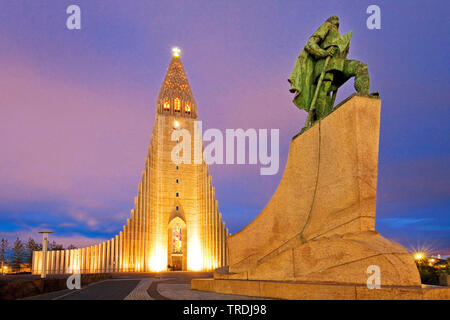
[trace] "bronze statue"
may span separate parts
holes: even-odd
[[[308,112],[308,117],[302,131],[308,128],[331,112],[333,108],[338,88],[346,82],[350,77],[355,77],[353,84],[358,94],[369,95],[370,81],[367,65],[359,61],[347,59],[352,31],[346,34],[342,37],[339,32],[339,18],[334,15],[325,21],[309,39],[296,61],[293,72],[288,80],[291,85],[290,92],[295,93],[294,104],[299,108]]]

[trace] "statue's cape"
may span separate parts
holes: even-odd
[[[308,112],[313,98],[317,78],[323,70],[325,59],[321,59],[317,60],[310,54],[304,48],[297,59],[292,73],[288,80],[291,83],[290,92],[295,93],[293,101],[297,107]],[[347,35],[342,36],[337,32],[331,36],[327,36],[329,31],[333,29],[331,23],[325,21],[311,37],[317,37],[323,40],[319,46],[324,49],[332,45],[335,45],[339,47],[339,55],[331,59],[327,71],[331,70],[342,71],[344,61],[348,52],[352,32],[345,34]]]
[[[304,49],[303,49],[296,61],[292,74],[288,80],[291,85],[290,92],[295,93],[293,101],[295,105],[299,108],[304,110],[308,112],[312,98],[314,93],[313,89],[314,85],[313,80],[314,64],[314,60],[310,54]]]

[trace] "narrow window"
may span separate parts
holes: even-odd
[[[174,109],[176,112],[180,112],[181,110],[181,100],[179,98],[175,98],[174,101]]]
[[[176,205],[176,211],[180,210],[179,209],[178,205],[177,207]]]
[[[179,193],[177,191],[176,196],[177,197],[179,197]]]
[[[178,224],[177,224],[173,227],[172,232],[172,253],[179,254],[183,253],[182,252],[182,240],[183,242],[182,234],[182,229],[180,225]]]
[[[185,113],[186,113],[190,114],[191,110],[191,108],[189,104],[187,102],[185,105]]]
[[[179,183],[179,179],[176,179],[176,183]]]
[[[170,104],[168,100],[165,100],[163,104],[163,109],[166,110],[170,110]]]

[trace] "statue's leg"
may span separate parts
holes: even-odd
[[[355,76],[354,83],[355,90],[359,93],[368,95],[370,87],[370,79],[368,71],[368,66],[360,61],[354,60],[346,60],[344,64],[343,72],[345,76],[349,78]]]
[[[331,73],[326,73],[324,77],[323,81],[318,93],[318,96],[316,104],[316,108],[317,120],[324,118],[332,109],[331,100],[330,89],[332,84],[333,78],[333,74]]]

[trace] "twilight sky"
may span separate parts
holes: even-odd
[[[198,106],[203,128],[280,128],[280,170],[276,176],[259,176],[259,165],[216,165],[210,167],[220,209],[231,233],[237,232],[255,218],[270,199],[282,176],[290,140],[303,125],[307,113],[294,108],[287,80],[297,56],[311,34],[328,16],[337,15],[341,18],[341,32],[354,31],[349,57],[367,62],[372,80],[372,89],[380,92],[382,100],[376,231],[411,248],[428,247],[436,253],[450,254],[450,125],[450,91],[448,30],[450,26],[448,1],[341,1],[260,1],[242,0],[215,1],[207,0],[173,1],[13,0],[0,0],[0,237],[38,237],[37,231],[50,228],[56,232],[51,238],[65,244],[86,245],[110,238],[120,230],[132,208],[154,120],[156,98],[170,59],[170,48],[176,45],[182,49],[182,59]],[[80,5],[82,13],[82,30],[70,31],[65,27],[66,8],[72,4]],[[372,3],[381,7],[381,30],[368,30],[366,9]],[[354,91],[352,80],[338,94],[338,102]]]

